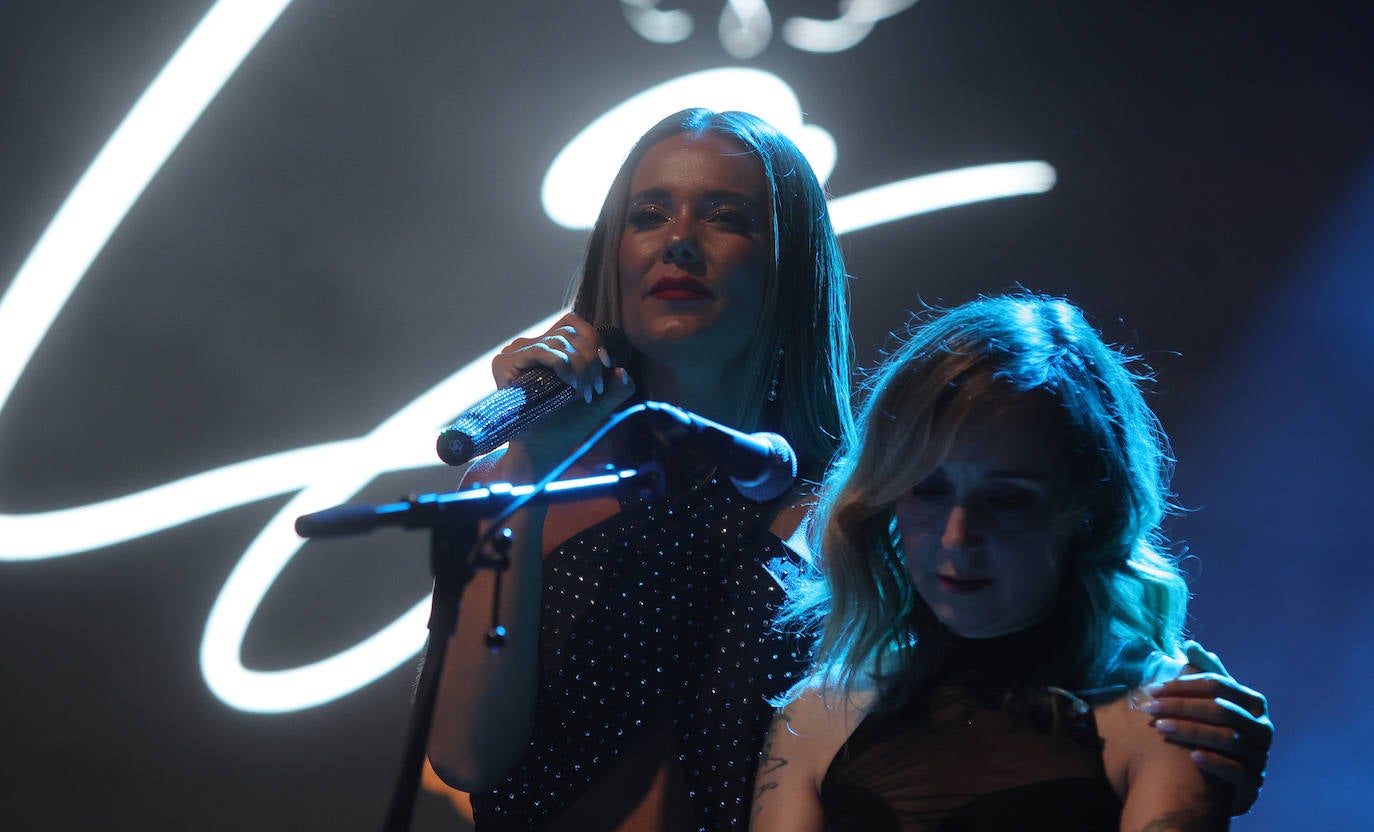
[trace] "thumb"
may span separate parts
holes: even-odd
[[[1214,653],[1205,649],[1201,644],[1190,639],[1183,646],[1189,664],[1204,672],[1209,672],[1231,677],[1218,656]]]

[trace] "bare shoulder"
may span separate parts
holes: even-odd
[[[823,818],[819,797],[821,783],[831,761],[872,705],[871,692],[860,691],[845,695],[832,687],[821,684],[809,684],[801,687],[786,704],[777,711],[760,756],[750,827],[757,832],[820,830]]]
[[[831,685],[814,678],[776,712],[769,740],[770,747],[775,750],[782,749],[793,753],[811,778],[818,785],[833,758],[871,709],[875,700],[874,690],[869,686],[846,693]]]
[[[1157,746],[1164,744],[1162,735],[1153,727],[1154,717],[1138,707],[1146,698],[1140,688],[1177,676],[1187,665],[1183,662],[1156,652],[1146,661],[1140,685],[1107,702],[1094,706],[1094,716],[1103,742],[1103,761],[1109,778],[1118,794],[1125,796],[1132,766],[1142,753],[1159,750]],[[1186,757],[1186,751],[1175,746],[1174,750]]]
[[[816,504],[816,496],[798,492],[793,494],[789,502],[782,507],[775,516],[769,530],[809,563],[813,561],[807,541],[811,514]]]

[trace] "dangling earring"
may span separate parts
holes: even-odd
[[[766,397],[768,402],[776,402],[778,397],[778,390],[780,379],[780,374],[781,366],[784,354],[784,346],[780,343],[775,354],[771,370],[771,375],[768,392]]]

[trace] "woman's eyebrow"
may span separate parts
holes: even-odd
[[[987,472],[986,477],[992,479],[1021,480],[1042,484],[1050,482],[1053,478],[1052,474],[1043,471],[1024,469],[998,469]]]
[[[633,205],[644,202],[655,202],[670,201],[670,196],[667,190],[659,187],[651,187],[642,190],[631,195],[629,204]]]
[[[704,193],[701,198],[702,202],[707,204],[734,203],[742,204],[751,208],[756,207],[757,201],[743,193],[726,189],[718,189]]]
[[[1043,484],[1054,480],[1055,472],[1038,468],[1006,467],[982,471],[979,475],[981,479],[1021,480]],[[959,463],[952,463],[957,468]],[[936,471],[943,470],[944,466]]]

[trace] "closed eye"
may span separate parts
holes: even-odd
[[[1031,507],[1036,503],[1039,495],[1026,491],[1004,491],[991,494],[986,498],[989,504],[997,508],[1008,509],[1019,509]]]
[[[731,208],[719,208],[708,216],[711,221],[724,226],[731,230],[740,231],[750,231],[755,225],[752,215],[740,210]]]
[[[922,501],[937,501],[945,499],[951,496],[953,492],[953,488],[948,478],[941,473],[937,473],[930,476],[913,486],[910,493],[912,497]]]
[[[644,231],[661,225],[668,220],[666,213],[660,206],[654,205],[632,206],[627,219],[627,224],[632,228],[638,231]]]
[[[979,489],[977,498],[990,514],[1000,516],[1009,521],[1026,522],[1039,518],[1051,510],[1053,504],[1050,493],[1037,481],[1018,480],[994,481]]]

